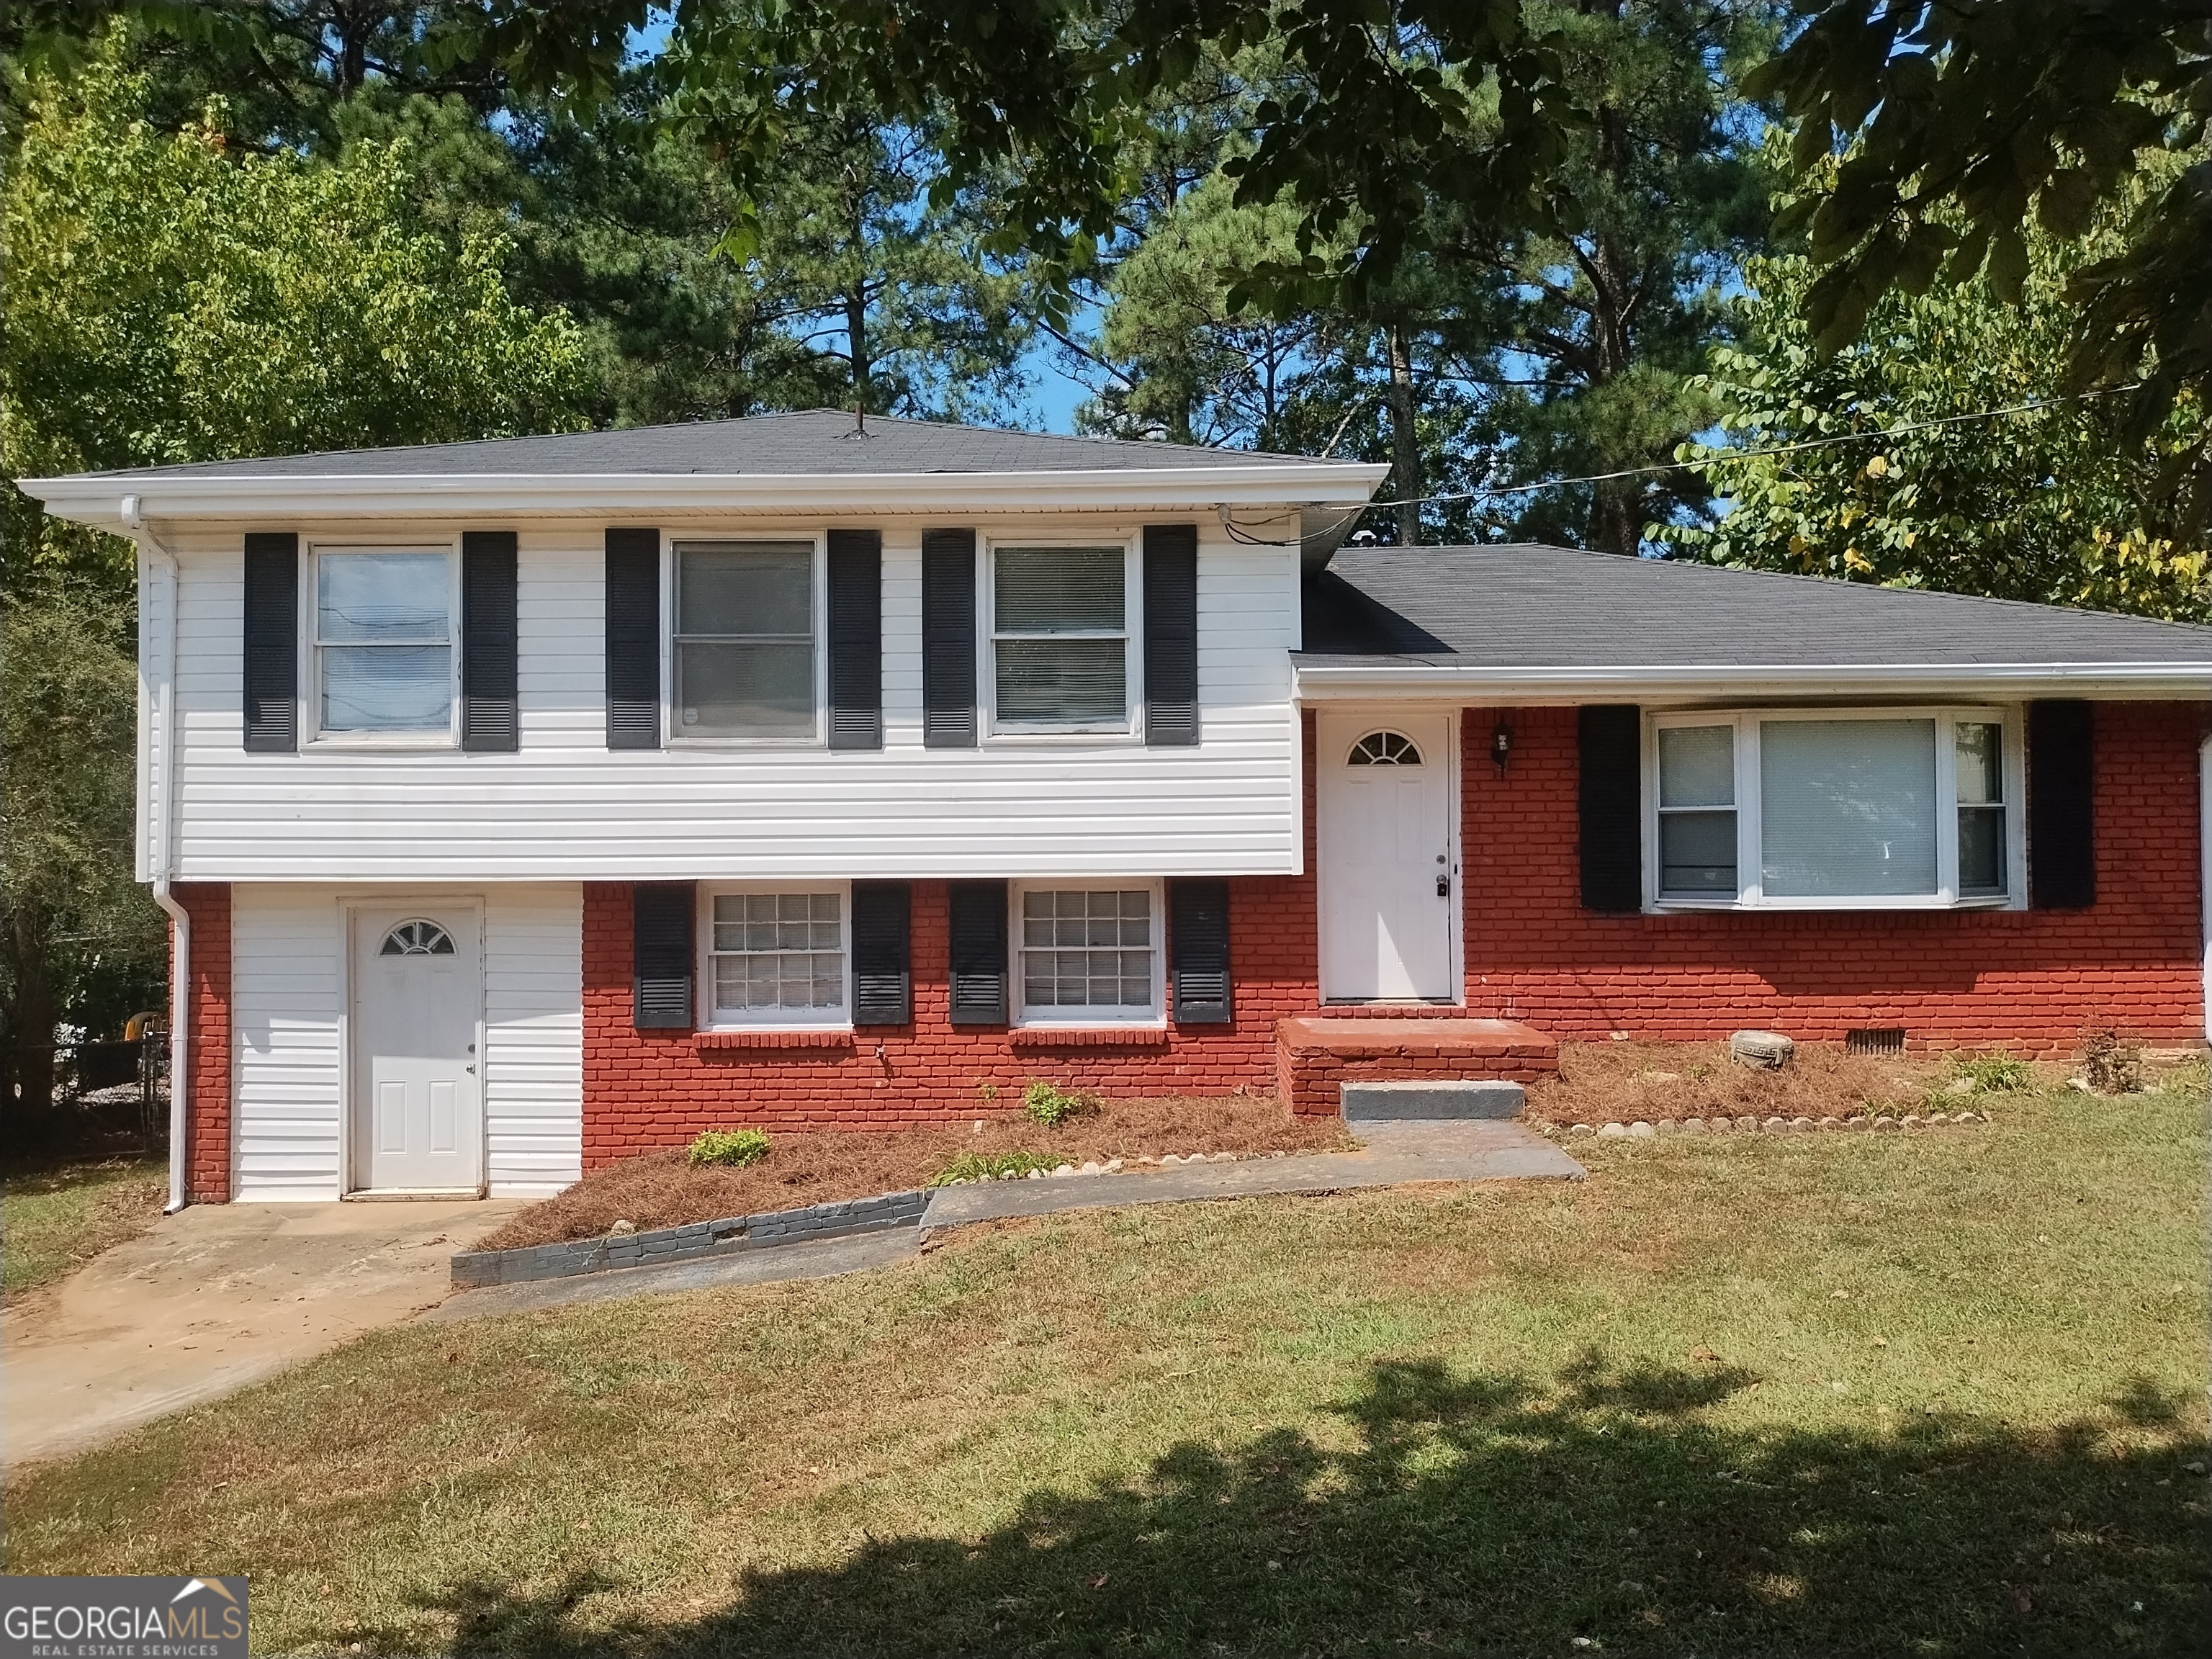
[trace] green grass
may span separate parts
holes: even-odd
[[[166,1192],[165,1165],[160,1159],[118,1158],[8,1174],[0,1182],[0,1222],[4,1222],[4,1243],[0,1243],[0,1290],[11,1297],[55,1281],[101,1251],[135,1236],[157,1219]]]
[[[1996,1103],[1997,1123],[1928,1133],[1577,1144],[1591,1180],[1103,1212],[958,1234],[910,1267],[836,1280],[605,1304],[469,1325],[398,1328],[10,1487],[7,1565],[15,1572],[249,1572],[256,1651],[533,1653],[1203,1654],[2161,1654],[2203,1650],[2209,1568],[2205,1458],[2205,1120],[2201,1096],[2030,1096]]]

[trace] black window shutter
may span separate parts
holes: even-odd
[[[519,747],[518,674],[518,538],[514,532],[466,532],[462,538],[462,748],[468,752],[515,752]]]
[[[2028,851],[2030,902],[2036,908],[2087,908],[2094,905],[2096,896],[2094,821],[2094,705],[2084,700],[2033,702],[2027,710]]]
[[[833,750],[878,750],[883,747],[882,674],[881,533],[873,530],[831,529],[827,535],[829,747]]]
[[[1642,908],[1641,711],[1636,706],[1583,706],[1578,711],[1579,787],[1578,793],[1581,902],[1587,910],[1632,914]]]
[[[693,883],[640,884],[634,890],[634,1023],[637,1029],[690,1030],[694,1024],[694,920],[696,900]]]
[[[1008,1020],[1007,949],[1008,884],[1003,880],[956,881],[950,884],[951,985],[951,1024],[1005,1024]]]
[[[852,885],[852,939],[854,994],[854,1023],[857,1025],[902,1025],[911,1021],[910,938],[910,884],[901,881],[855,881]]]
[[[975,571],[976,537],[973,529],[926,530],[922,538],[924,746],[933,748],[974,748],[977,744]]]
[[[1145,526],[1143,539],[1144,665],[1146,743],[1148,746],[1195,746],[1200,741],[1197,650],[1197,527],[1194,525],[1156,525]]]
[[[299,647],[300,633],[298,536],[286,532],[253,532],[244,538],[243,645],[243,747],[247,753],[295,753],[298,744]]]
[[[1170,961],[1173,1018],[1179,1024],[1227,1023],[1231,1019],[1228,883],[1221,880],[1181,879],[1169,884]]]
[[[608,749],[650,750],[660,747],[660,532],[649,528],[609,528],[605,533],[605,690]]]

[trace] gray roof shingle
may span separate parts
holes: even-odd
[[[1303,663],[1317,666],[1389,659],[1484,669],[1542,668],[1782,669],[1903,665],[1940,667],[2001,664],[2212,664],[2212,629],[2094,611],[1526,544],[1344,549],[1305,591]]]
[[[1152,442],[1062,436],[871,416],[860,436],[848,411],[820,410],[633,428],[125,469],[89,476],[128,479],[627,475],[836,475],[1148,471],[1312,463],[1307,458]]]

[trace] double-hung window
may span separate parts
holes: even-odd
[[[714,892],[708,895],[707,975],[711,1001],[710,1024],[725,1025],[842,1025],[849,1020],[848,891],[841,886]]]
[[[1018,885],[1015,896],[1015,921],[1021,1020],[1032,1024],[1155,1020],[1161,1017],[1161,985],[1159,894],[1156,883],[1084,885]]]
[[[1654,720],[1650,751],[1650,891],[1657,903],[1805,908],[1902,908],[2004,904],[2018,901],[2021,836],[2017,721],[2002,709],[1740,711],[1658,715]]]
[[[316,729],[321,736],[422,741],[450,739],[453,731],[459,664],[454,632],[458,562],[451,548],[327,548],[315,551],[312,626]]]
[[[818,736],[819,665],[817,549],[812,540],[747,542],[679,542],[674,546],[673,732],[678,739],[804,741]]]
[[[1132,640],[1128,548],[1122,545],[998,547],[992,550],[990,585],[994,729],[1002,732],[1117,732],[1131,730]]]

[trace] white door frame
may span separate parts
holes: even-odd
[[[1446,723],[1445,765],[1446,829],[1451,884],[1448,924],[1448,971],[1454,994],[1447,1001],[1423,1006],[1466,1006],[1464,858],[1462,835],[1462,710],[1456,706],[1440,711],[1432,705],[1323,705],[1316,711],[1315,802],[1316,825],[1316,992],[1323,1005],[1332,1001],[1326,981],[1329,963],[1328,907],[1322,891],[1331,856],[1326,813],[1321,798],[1331,765],[1332,726],[1370,729],[1443,714]],[[1378,1001],[1375,1006],[1411,1006],[1402,1000]],[[1359,1000],[1340,999],[1336,1006],[1356,1006]]]
[[[489,1054],[484,1021],[489,947],[484,925],[485,904],[482,896],[399,892],[339,896],[337,932],[340,966],[338,1036],[338,1197],[366,1188],[355,1177],[356,1056],[353,1048],[356,1030],[356,946],[359,914],[364,910],[416,908],[468,913],[475,916],[477,948],[477,1018],[474,1024],[477,1109],[475,1188],[479,1198],[488,1194]]]

